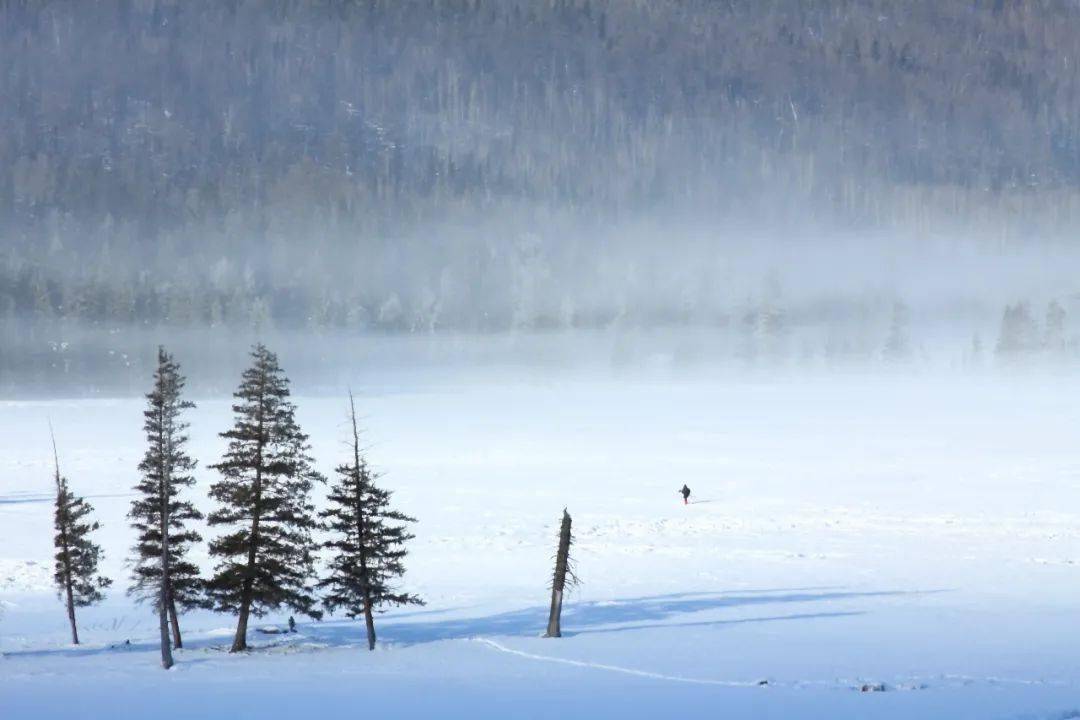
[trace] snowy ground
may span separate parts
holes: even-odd
[[[1080,566],[1080,402],[1080,381],[1063,379],[818,377],[813,379],[678,381],[560,379],[358,388],[372,453],[402,509],[419,517],[406,583],[430,604],[381,617],[379,651],[365,652],[360,625],[341,619],[301,624],[298,636],[251,635],[259,649],[242,657],[225,653],[234,619],[202,612],[183,619],[188,645],[168,674],[157,666],[154,617],[124,596],[130,532],[124,520],[140,447],[141,400],[0,402],[0,718],[122,718],[163,717],[298,718],[387,708],[400,717],[1080,718]],[[51,516],[49,417],[56,428],[64,473],[99,511],[108,572],[117,582],[106,603],[79,614],[85,645],[67,645],[65,615],[50,586]],[[581,586],[566,610],[563,640],[542,639],[555,524],[565,504],[573,515]],[[299,417],[327,473],[344,453],[344,399],[299,397]],[[220,456],[218,433],[230,423],[227,398],[203,398],[191,416],[194,453],[205,466]],[[695,503],[684,508],[675,491],[686,481]],[[200,468],[200,497],[214,476]],[[885,692],[859,692],[865,683],[884,683]]]

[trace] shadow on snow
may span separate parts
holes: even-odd
[[[563,613],[564,637],[596,633],[614,633],[678,627],[714,627],[755,623],[849,617],[867,614],[865,609],[812,610],[805,608],[793,613],[723,619],[679,620],[695,613],[769,605],[804,605],[928,594],[941,591],[883,591],[857,592],[834,588],[794,588],[754,591],[694,592],[566,604]],[[437,609],[386,614],[377,619],[377,630],[380,641],[406,645],[489,636],[539,636],[546,626],[548,606],[536,606],[523,609],[476,617],[433,620],[427,618],[468,608]],[[254,651],[297,646],[346,647],[364,643],[363,622],[343,619],[298,624],[298,634],[281,634],[269,642],[259,643],[260,634],[253,629],[248,638]],[[105,653],[157,651],[157,641],[141,641],[92,647],[71,647],[8,652],[7,657],[26,657],[58,655],[89,656]],[[227,650],[228,642],[219,635],[189,638],[185,645],[186,650]]]
[[[886,597],[910,594],[898,591],[866,592],[849,592],[838,590],[799,589],[742,593],[685,593],[565,604],[562,619],[564,637],[590,633],[628,632],[660,627],[741,624],[762,621],[790,620],[857,615],[865,611],[800,612],[792,615],[677,622],[679,617],[702,612],[761,605],[801,604]],[[418,622],[399,623],[391,616],[385,618],[378,626],[380,640],[409,644],[487,636],[539,636],[547,625],[548,606],[537,606],[524,609],[480,617]],[[346,622],[311,623],[303,632],[313,639],[338,644],[345,640],[358,643],[364,630],[358,623]]]

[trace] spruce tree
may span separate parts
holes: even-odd
[[[369,650],[374,649],[376,638],[373,614],[378,607],[390,605],[424,604],[418,597],[394,589],[391,584],[404,574],[403,558],[407,555],[404,544],[415,536],[408,533],[403,523],[415,522],[414,518],[389,508],[390,492],[376,486],[378,475],[370,470],[362,453],[353,398],[350,392],[351,458],[336,469],[338,478],[329,495],[330,507],[321,513],[335,536],[323,545],[335,552],[330,562],[330,574],[318,584],[329,591],[322,602],[329,611],[343,609],[350,619],[364,615]]]
[[[74,645],[79,643],[75,609],[91,605],[103,599],[103,590],[111,584],[111,580],[98,574],[98,563],[102,556],[101,548],[89,538],[89,534],[100,527],[99,523],[88,519],[94,508],[83,499],[73,494],[69,487],[67,479],[60,474],[55,438],[53,439],[56,497],[54,519],[55,530],[54,545],[56,549],[55,560],[54,582],[66,606]]]
[[[130,593],[140,600],[154,603],[160,619],[162,662],[166,669],[172,665],[169,632],[170,622],[174,647],[182,648],[177,609],[185,610],[206,605],[198,567],[186,558],[189,545],[201,541],[201,536],[187,525],[192,521],[201,520],[203,516],[191,503],[180,498],[180,489],[194,484],[193,470],[196,463],[185,452],[187,423],[180,419],[182,411],[193,408],[195,404],[181,399],[185,380],[171,355],[159,347],[153,390],[146,396],[148,403],[143,417],[148,447],[138,468],[142,478],[134,488],[139,495],[132,503],[129,515],[138,534]]]
[[[1026,302],[1021,302],[1014,305],[1007,305],[1004,311],[996,351],[999,357],[1006,360],[1013,360],[1029,354],[1037,347],[1037,327]]]
[[[253,365],[243,373],[233,409],[236,419],[233,428],[220,434],[230,442],[221,462],[213,466],[222,476],[211,488],[210,495],[220,506],[207,517],[210,525],[227,527],[227,532],[210,542],[209,553],[219,561],[207,587],[214,609],[239,614],[232,652],[246,650],[249,617],[286,607],[313,617],[321,616],[311,587],[316,546],[311,533],[318,525],[309,497],[314,482],[324,480],[313,468],[306,436],[296,424],[287,381],[275,355],[259,343],[252,351]]]

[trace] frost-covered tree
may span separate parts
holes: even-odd
[[[756,330],[758,351],[762,357],[772,362],[782,361],[786,352],[787,322],[784,309],[774,298],[767,298],[762,304],[758,313]]]
[[[94,510],[91,505],[70,491],[67,479],[61,475],[54,438],[55,500],[54,524],[56,532],[54,537],[55,559],[54,582],[66,606],[72,637],[73,644],[79,644],[75,608],[93,605],[104,598],[103,590],[111,585],[111,580],[98,574],[98,564],[102,556],[102,549],[90,539],[89,535],[100,527],[99,523],[88,518]]]
[[[159,347],[153,390],[148,394],[144,420],[147,448],[138,468],[141,478],[134,489],[139,495],[132,501],[129,517],[137,533],[132,582],[129,592],[141,600],[154,603],[160,620],[162,663],[168,669],[172,664],[168,625],[172,628],[172,643],[178,648],[182,647],[177,608],[184,610],[205,605],[203,586],[198,567],[187,558],[189,546],[202,538],[189,524],[203,517],[190,501],[181,499],[180,490],[195,483],[192,473],[196,463],[185,451],[188,424],[181,419],[182,412],[195,406],[181,398],[185,380],[171,355]]]
[[[331,612],[341,609],[352,619],[364,615],[369,651],[375,648],[376,637],[373,614],[380,607],[424,603],[417,596],[397,590],[393,583],[404,574],[403,560],[407,553],[405,543],[413,538],[404,525],[416,520],[389,507],[390,492],[377,486],[378,475],[369,468],[362,452],[353,396],[350,392],[351,456],[347,462],[335,468],[338,478],[329,495],[330,507],[321,513],[334,535],[324,546],[334,552],[329,564],[330,574],[318,583],[327,591],[322,603]]]
[[[895,302],[893,307],[889,331],[881,354],[886,362],[902,362],[910,358],[911,352],[908,330],[909,318],[907,307],[901,302]]]
[[[998,342],[996,348],[998,356],[1007,360],[1014,359],[1032,352],[1038,345],[1037,338],[1038,334],[1036,324],[1026,303],[1022,302],[1013,305],[1006,306],[1003,314]]]
[[[970,346],[965,357],[965,365],[969,368],[974,369],[980,367],[983,361],[983,344],[981,336],[977,331],[972,336]]]
[[[245,650],[249,617],[285,607],[319,618],[311,583],[315,575],[314,560],[315,543],[311,534],[318,524],[309,498],[314,482],[325,480],[313,469],[307,439],[296,422],[288,384],[275,355],[260,343],[252,350],[252,366],[244,372],[233,405],[235,425],[220,435],[230,441],[222,461],[213,466],[222,476],[211,488],[210,495],[220,506],[207,517],[211,526],[223,526],[227,532],[211,541],[209,551],[217,560],[214,576],[208,582],[208,593],[215,609],[239,614],[232,652]]]
[[[1066,345],[1065,325],[1066,321],[1066,311],[1057,300],[1052,300],[1048,305],[1046,311],[1043,345],[1047,352],[1053,355],[1060,355],[1065,351]]]

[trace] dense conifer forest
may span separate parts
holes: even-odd
[[[26,365],[109,365],[105,352],[152,357],[156,341],[119,341],[129,328],[222,327],[247,330],[419,332],[608,327],[612,324],[738,326],[741,319],[779,301],[791,322],[857,321],[870,314],[884,341],[893,303],[925,301],[918,292],[850,286],[846,263],[950,266],[957,245],[981,258],[1043,252],[1069,241],[1080,209],[1080,142],[1073,131],[1080,111],[1080,8],[1067,1],[919,0],[899,6],[882,0],[762,0],[625,2],[621,0],[370,0],[334,3],[144,0],[43,3],[26,0],[0,5],[0,279],[1,369],[23,375]],[[1028,286],[988,283],[986,288],[947,288],[933,312],[968,322],[973,307],[995,323],[1008,303],[1031,300]],[[787,259],[809,241],[821,257],[824,241],[838,242],[825,290],[803,290]]]

